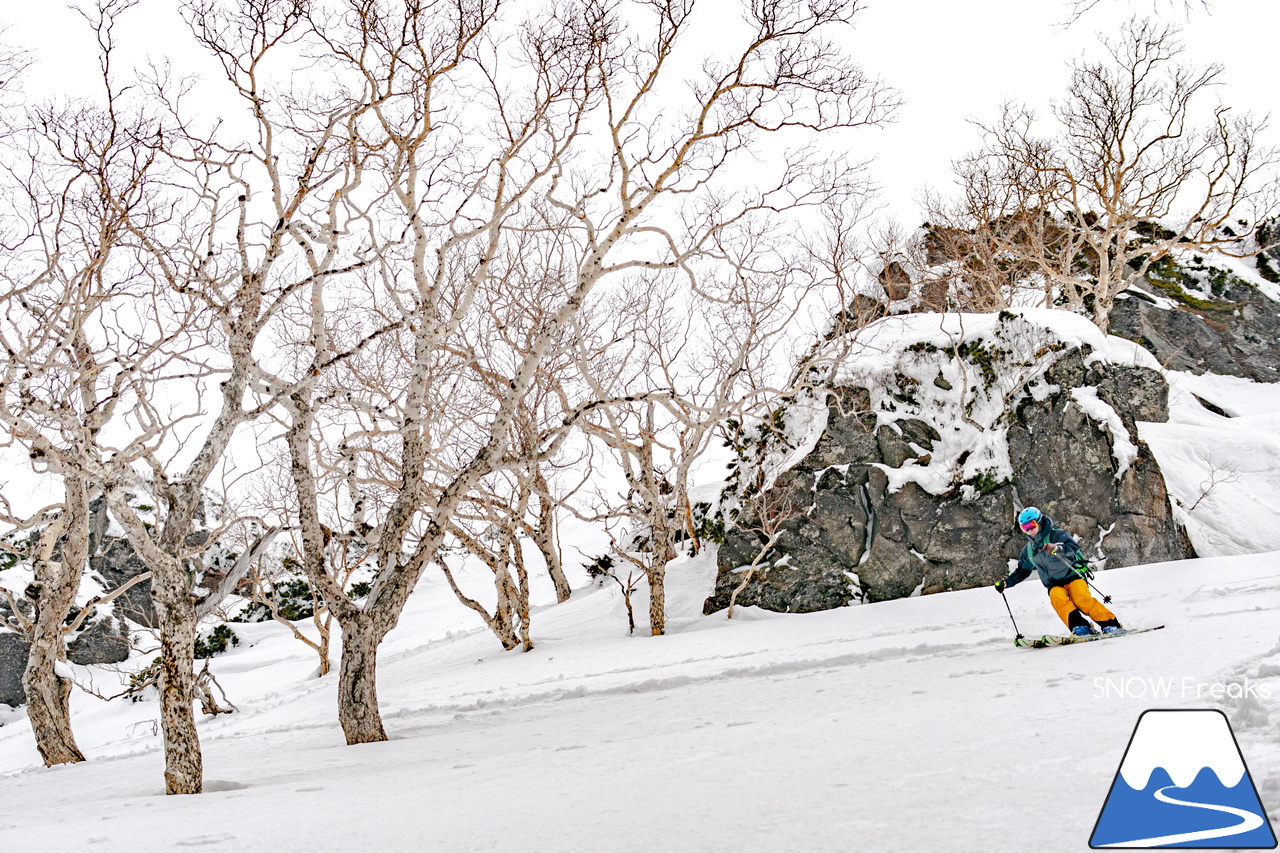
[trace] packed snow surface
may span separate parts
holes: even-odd
[[[335,720],[335,676],[317,679],[315,655],[276,624],[234,625],[242,643],[210,665],[238,713],[200,720],[207,793],[184,797],[164,797],[156,701],[107,703],[78,691],[72,699],[76,734],[90,761],[52,769],[42,767],[20,712],[0,717],[0,836],[5,849],[167,851],[194,845],[209,851],[304,850],[757,851],[1082,851],[1139,717],[1148,708],[1222,708],[1228,713],[1255,782],[1275,821],[1280,799],[1280,553],[1196,560],[1104,571],[1096,579],[1122,620],[1133,626],[1167,625],[1159,631],[1063,648],[1019,651],[1001,598],[989,587],[797,616],[742,609],[734,620],[699,613],[714,577],[713,553],[671,567],[671,630],[666,637],[627,636],[622,598],[614,589],[581,584],[569,602],[535,610],[533,652],[506,652],[435,576],[426,578],[381,652],[378,687],[390,742],[348,747]],[[1020,630],[1029,635],[1062,630],[1039,586],[1022,585],[1007,596]],[[75,669],[101,692],[115,690],[119,675],[101,667]]]

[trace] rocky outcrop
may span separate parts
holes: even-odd
[[[107,617],[94,620],[75,637],[67,646],[67,657],[71,662],[82,665],[123,662],[128,658],[129,644],[125,627],[118,619]]]
[[[73,663],[84,665],[122,662],[129,656],[129,642],[124,618],[145,625],[154,625],[154,615],[149,582],[142,580],[87,621],[67,645],[67,659]],[[111,592],[146,570],[124,537],[110,535],[105,503],[99,498],[92,502],[90,510],[90,546],[89,575],[96,579],[103,592]],[[16,632],[0,633],[0,703],[16,705],[26,701],[22,685],[22,675],[26,665],[28,644]],[[19,601],[29,619],[32,615],[31,603],[24,598]],[[10,616],[7,604],[0,601],[0,616]],[[74,609],[70,618],[75,618],[79,611]]]
[[[14,632],[0,632],[0,703],[15,706],[25,703],[25,693],[22,683],[22,676],[28,660],[28,645]]]
[[[67,644],[67,660],[81,665],[117,663],[127,660],[129,653],[129,643],[123,623],[113,617],[107,616],[92,620]],[[4,632],[0,634],[0,703],[16,706],[25,702],[25,693],[22,683],[23,673],[27,665],[29,644],[16,633]]]
[[[126,621],[153,628],[158,626],[149,580],[141,580],[109,603],[99,604],[95,613],[67,644],[67,659],[82,665],[122,662],[127,659],[129,652],[128,630]],[[98,497],[90,502],[89,537],[89,563],[86,579],[92,580],[105,593],[111,593],[148,570],[118,527],[114,529],[103,499]],[[0,635],[4,645],[0,650],[0,702],[22,702],[21,676],[27,660],[27,644],[14,632]],[[212,558],[207,550],[191,558],[188,564],[198,595],[215,590],[226,575],[226,569],[238,555],[216,546]],[[185,542],[193,552],[199,552],[211,535],[205,524],[215,510],[212,496],[195,514],[197,529],[188,534]],[[145,514],[153,511],[145,496],[133,495],[129,498],[138,510]],[[28,618],[32,615],[32,602],[20,597],[19,603]],[[9,615],[6,603],[0,600],[0,618]],[[74,609],[69,618],[74,619],[79,613]]]
[[[104,591],[111,592],[148,570],[127,540],[122,536],[102,540],[101,548],[95,548],[90,559],[90,571],[100,579]],[[144,580],[134,585],[114,601],[114,612],[138,624],[149,627],[158,627],[151,595],[150,580]]]
[[[1260,382],[1280,382],[1280,303],[1261,292],[1258,287],[1222,274],[1210,297],[1197,290],[1190,292],[1177,284],[1177,277],[1186,274],[1172,265],[1167,279],[1152,278],[1152,288],[1129,290],[1117,301],[1111,315],[1111,333],[1143,344],[1166,368],[1199,374],[1212,373],[1238,376]]]
[[[718,583],[703,609],[708,613],[725,607],[738,587],[737,603],[786,612],[803,612],[989,584],[1003,576],[1025,540],[1013,523],[1019,507],[1036,504],[1073,532],[1096,564],[1107,568],[1193,556],[1190,544],[1173,519],[1160,468],[1137,434],[1136,422],[1167,420],[1167,387],[1158,370],[1104,358],[1105,339],[1083,320],[1048,311],[968,317],[969,329],[938,337],[939,317],[888,318],[867,329],[870,346],[854,350],[822,390],[823,411],[795,419],[769,445],[796,448],[763,490],[742,489],[740,475],[724,502],[738,511],[720,549]],[[782,531],[754,571],[745,568],[757,560],[769,532]],[[755,454],[765,467],[780,454],[765,447]],[[739,471],[751,470],[749,446],[743,452]],[[802,420],[813,425],[807,440]]]

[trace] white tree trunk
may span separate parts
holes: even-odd
[[[37,748],[46,766],[84,761],[85,757],[76,744],[70,725],[69,699],[72,688],[71,682],[58,674],[55,667],[61,658],[61,640],[56,627],[52,635],[45,629],[38,630],[37,638],[32,642],[27,666],[22,679],[28,705],[28,718],[34,734]]]
[[[556,593],[557,603],[562,603],[570,598],[572,589],[564,572],[556,536],[555,506],[550,497],[549,486],[541,472],[535,472],[534,486],[537,491],[539,503],[539,517],[532,536],[534,542],[543,556]]]
[[[178,584],[170,577],[157,584],[153,578],[153,595],[161,630],[161,666],[158,684],[161,707],[161,725],[164,742],[166,794],[196,794],[202,792],[202,755],[194,718],[193,703],[196,697],[193,667],[196,626],[195,608],[189,590],[186,576],[184,571]]]
[[[57,663],[65,661],[64,627],[80,583],[88,556],[89,501],[85,479],[68,474],[64,478],[66,498],[61,518],[45,535],[53,538],[62,537],[60,560],[52,561],[45,552],[36,563],[35,583],[27,590],[37,611],[33,622],[29,657],[22,679],[28,705],[28,715],[38,750],[47,766],[85,760],[72,735],[69,706],[72,683],[57,672]],[[54,540],[42,543],[42,550],[53,550]]]
[[[374,630],[366,616],[343,624],[341,661],[339,677],[338,708],[339,721],[349,745],[387,740],[378,705],[376,681],[377,649],[383,634]]]

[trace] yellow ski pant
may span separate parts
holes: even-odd
[[[1076,579],[1064,585],[1051,587],[1048,592],[1052,606],[1064,623],[1070,627],[1069,616],[1073,610],[1078,609],[1095,622],[1100,622],[1115,619],[1114,614],[1101,603],[1092,597],[1088,584],[1084,579]]]

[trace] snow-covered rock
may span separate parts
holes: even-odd
[[[731,593],[750,575],[737,601],[780,611],[808,611],[987,584],[1004,575],[1024,541],[1013,520],[1021,505],[1038,505],[1073,533],[1097,566],[1113,567],[1189,557],[1195,552],[1174,518],[1159,466],[1138,433],[1137,423],[1166,421],[1168,389],[1158,364],[1140,347],[1101,334],[1087,319],[1063,311],[1025,309],[997,314],[917,314],[888,317],[856,331],[817,385],[802,389],[765,423],[746,428],[738,471],[724,502],[726,515],[738,514],[720,551],[720,575],[707,612],[727,606]],[[767,523],[761,521],[761,510],[783,533],[754,571],[745,570],[759,555]]]

